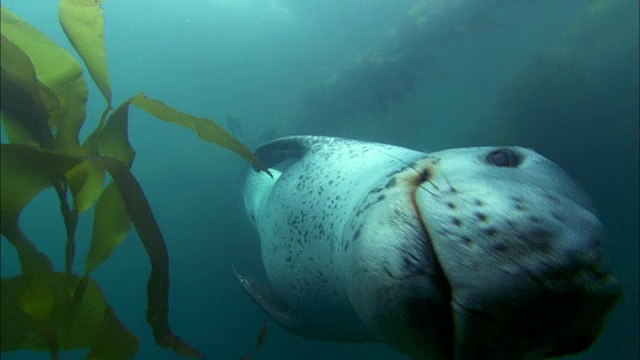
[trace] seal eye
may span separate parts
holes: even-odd
[[[500,167],[517,167],[519,164],[519,160],[515,152],[510,149],[497,149],[492,151],[487,155],[485,159],[487,163]]]

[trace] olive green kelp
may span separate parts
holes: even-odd
[[[86,117],[87,86],[80,66],[71,55],[27,23],[1,6],[1,96],[0,106],[3,128],[10,143],[1,145],[0,194],[1,233],[18,252],[22,275],[1,279],[1,309],[0,347],[2,352],[23,349],[48,351],[52,358],[57,358],[60,351],[89,348],[87,359],[125,359],[134,357],[138,347],[138,339],[124,327],[106,301],[97,283],[89,277],[91,272],[107,259],[133,226],[150,259],[151,271],[147,286],[147,320],[152,328],[156,343],[181,355],[204,358],[202,354],[173,334],[168,322],[169,259],[164,239],[140,185],[130,170],[135,153],[128,140],[128,108],[134,105],[162,120],[190,128],[203,140],[216,143],[238,154],[258,169],[269,172],[247,148],[212,121],[191,116],[175,110],[159,101],[137,94],[112,111],[110,86],[106,63],[103,33],[104,22],[100,0],[60,0],[59,20],[67,37],[84,62],[88,72],[108,104],[97,127],[82,143],[77,137]],[[66,231],[64,271],[55,271],[51,262],[25,235],[18,226],[21,210],[39,193],[50,186],[57,193]],[[72,273],[75,254],[75,233],[79,215],[93,207],[94,213],[92,240],[82,275]]]

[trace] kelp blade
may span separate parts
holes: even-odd
[[[61,25],[67,37],[84,62],[91,76],[110,107],[111,103],[111,90],[107,67],[104,38],[104,20],[101,0],[61,0],[59,4],[58,13]]]
[[[59,181],[65,172],[78,165],[82,160],[81,158],[41,149],[33,146],[22,144],[1,144],[0,149],[0,177],[2,184],[0,188],[0,204],[3,227],[6,221],[12,222],[16,221],[21,211],[33,197],[46,188]]]
[[[85,273],[90,273],[103,262],[108,259],[114,250],[130,231],[131,223],[126,206],[115,183],[111,182],[105,187],[96,204],[94,212],[94,220],[91,245],[86,258],[85,267]]]
[[[103,319],[98,330],[97,338],[92,347],[91,353],[87,354],[86,359],[96,360],[125,359],[133,358],[138,349],[139,343],[138,339],[125,328],[109,305],[105,310]]]
[[[99,167],[89,161],[84,161],[77,166],[73,168],[65,174],[71,191],[73,195],[74,207],[79,214],[84,212],[89,209],[93,205],[100,195],[103,187],[104,175],[104,171]]]
[[[199,118],[193,116],[176,110],[157,100],[146,97],[144,94],[140,93],[131,98],[131,103],[159,119],[170,122],[174,124],[192,129],[198,137],[208,142],[212,142],[234,152],[239,155],[258,169],[271,175],[269,171],[249,149],[218,125],[209,119]]]
[[[2,50],[0,54],[1,60],[0,95],[0,109],[2,113],[2,121],[7,133],[8,140],[13,143],[26,143],[36,145],[47,145],[52,143],[52,133],[47,123],[49,118],[50,107],[46,105],[45,100],[53,101],[54,105],[58,98],[45,96],[51,94],[49,89],[38,81],[32,62],[24,52],[3,35],[0,35]]]
[[[91,160],[110,173],[118,188],[129,215],[150,258],[152,269],[148,284],[148,321],[152,327],[156,341],[161,346],[173,349],[177,353],[198,358],[205,358],[197,350],[189,346],[172,333],[168,321],[168,297],[169,285],[168,254],[162,234],[139,184],[125,163],[116,159],[103,157],[96,157]],[[2,213],[3,233],[5,224],[16,224],[21,209],[39,192],[59,179],[62,174],[86,159],[82,157],[61,154],[22,144],[1,144],[2,170],[1,174],[3,186],[0,187],[2,198]],[[40,345],[46,347],[43,341]],[[5,223],[5,219],[12,220]],[[55,309],[50,313],[56,313]]]
[[[137,339],[119,322],[106,303],[103,295],[95,281],[87,278],[81,279],[77,276],[64,273],[49,273],[47,278],[51,290],[54,294],[52,308],[47,317],[35,319],[21,308],[25,297],[32,297],[38,294],[23,291],[32,287],[34,276],[15,276],[1,279],[2,291],[0,295],[1,304],[0,313],[3,320],[0,325],[0,348],[2,352],[22,349],[54,351],[93,348],[93,351],[103,352],[102,347],[104,343],[119,343],[120,347],[111,350],[114,359],[128,359],[133,357],[138,347]],[[81,297],[74,297],[76,290],[83,280],[87,281]],[[107,332],[102,329],[111,329]]]
[[[1,232],[7,239],[12,246],[16,249],[23,274],[28,275],[34,273],[49,272],[53,271],[53,267],[48,257],[39,251],[35,245],[24,235],[17,223],[8,221],[3,218],[2,221]]]
[[[41,191],[61,181],[65,173],[79,164],[82,160],[75,157],[44,150],[34,146],[23,144],[1,144],[0,149],[0,200],[0,219],[2,223],[1,232],[17,250],[24,275],[25,274],[46,271],[51,271],[51,264],[48,258],[38,251],[36,247],[27,239],[18,226],[18,219],[23,208]],[[53,212],[50,216],[56,216]]]
[[[92,133],[87,141],[92,149],[92,154],[116,159],[124,163],[129,168],[135,157],[135,152],[128,139],[128,114],[130,103],[130,99],[122,104],[113,112],[109,116],[103,127],[97,129]]]
[[[78,133],[84,121],[86,110],[87,89],[79,66],[72,56],[31,26],[2,7],[2,119],[11,143],[27,143],[36,144],[48,149],[79,155],[84,153],[78,142]],[[103,174],[98,168],[85,163],[68,173],[66,177],[73,195],[74,209],[80,213],[90,208],[99,195],[102,186]],[[56,135],[52,140],[52,129],[56,129]]]
[[[203,359],[205,358],[199,351],[184,342],[172,333],[168,319],[169,259],[165,241],[162,234],[140,185],[131,172],[126,164],[116,159],[104,157],[96,157],[92,160],[107,170],[117,185],[128,212],[131,220],[148,255],[151,263],[151,271],[147,285],[148,301],[147,320],[152,327],[156,343],[163,347],[173,349],[177,354]]]
[[[109,116],[103,127],[94,130],[83,144],[83,148],[88,155],[97,155],[115,158],[123,162],[130,167],[135,156],[135,152],[128,139],[128,116],[129,102],[127,101],[120,106],[113,112]],[[70,185],[74,195],[74,200],[77,208],[80,212],[84,211],[93,204],[103,191],[103,185],[104,171],[91,161],[87,161],[77,167],[67,174],[68,178],[73,179],[78,181],[70,181]],[[74,184],[81,184],[82,188],[76,189]]]
[[[116,183],[111,182],[102,191],[95,208],[93,220],[93,230],[91,243],[85,264],[85,272],[90,273],[99,265],[106,260],[129,232],[131,228],[131,219]],[[129,108],[130,101],[126,101],[111,114],[102,128],[97,128],[89,137],[84,145],[92,155],[112,158],[120,161],[126,168],[130,168],[136,153],[129,142],[128,128]]]
[[[57,128],[54,144],[55,149],[71,153],[80,153],[78,134],[86,115],[86,101],[88,94],[80,66],[70,54],[33,27],[2,7],[0,22],[1,33],[27,55],[32,63],[38,80],[46,86],[57,99],[59,106],[55,109],[51,109],[48,120],[49,128]]]

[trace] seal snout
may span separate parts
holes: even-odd
[[[533,349],[546,356],[568,354],[584,350],[595,340],[608,313],[620,297],[620,288],[615,278],[607,273],[603,264],[602,243],[603,227],[588,197],[560,168],[540,155],[522,148],[483,148],[474,154],[470,151],[443,153],[427,189],[419,188],[416,195],[420,217],[430,236],[437,258],[450,285],[456,336],[455,355],[460,358],[491,353],[511,354],[515,359]],[[505,342],[510,342],[511,349],[500,348]]]

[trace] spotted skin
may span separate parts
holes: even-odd
[[[465,148],[427,154],[395,146],[328,137],[289,137],[272,142],[257,150],[257,154],[272,170],[274,177],[251,171],[245,186],[244,199],[247,212],[260,236],[263,261],[270,285],[259,292],[252,282],[238,275],[246,291],[283,327],[299,335],[337,341],[383,341],[414,359],[461,359],[489,356],[516,358],[525,356],[540,357],[581,351],[594,340],[607,313],[620,294],[615,281],[602,270],[599,239],[603,229],[586,195],[557,166],[534,152],[520,148]],[[548,332],[564,325],[566,331]]]

